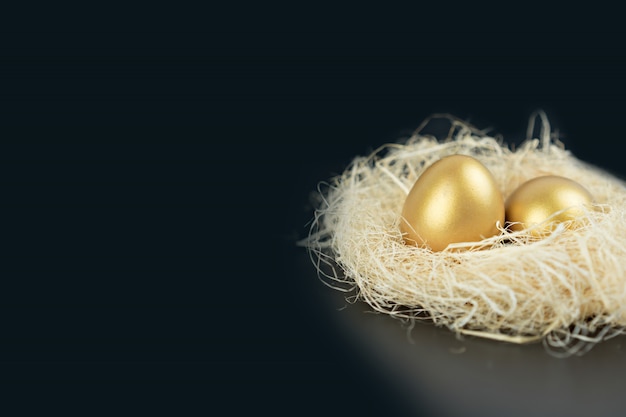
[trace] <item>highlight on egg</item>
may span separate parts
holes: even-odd
[[[400,228],[406,244],[429,247],[432,251],[443,251],[450,243],[477,242],[500,233],[498,226],[504,226],[505,214],[504,199],[491,172],[477,159],[464,155],[451,155],[436,161],[423,172],[412,187],[404,203]]]
[[[507,198],[505,207],[507,226],[511,231],[527,230],[532,236],[539,237],[545,236],[553,231],[557,224],[565,222],[570,229],[574,229],[582,224],[577,219],[584,215],[585,211],[593,202],[593,198],[590,192],[580,184],[570,179],[555,175],[547,175],[534,178],[522,184]]]

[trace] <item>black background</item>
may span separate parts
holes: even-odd
[[[431,113],[450,113],[518,143],[524,137],[530,113],[543,108],[565,145],[581,158],[623,177],[622,137],[626,92],[626,63],[621,34],[609,32],[536,31],[505,33],[492,30],[379,31],[252,28],[244,24],[220,30],[88,30],[23,31],[3,33],[1,50],[0,181],[2,217],[0,263],[0,377],[8,403],[25,414],[42,408],[52,415],[391,415],[404,410],[400,394],[393,394],[330,317],[335,294],[319,283],[296,240],[305,236],[312,213],[308,198],[318,182],[340,172],[352,158],[408,135]]]

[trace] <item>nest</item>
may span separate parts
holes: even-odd
[[[368,156],[356,157],[342,174],[319,186],[315,214],[308,237],[301,242],[308,250],[321,278],[332,287],[345,292],[349,301],[363,300],[377,311],[406,320],[426,319],[457,333],[516,343],[543,341],[546,346],[567,355],[584,352],[596,343],[621,333],[626,325],[626,186],[621,180],[574,157],[551,132],[544,112],[538,112],[530,118],[527,139],[514,150],[496,138],[452,116],[445,116],[451,126],[447,137],[439,139],[423,132],[431,117],[405,142],[384,145]],[[458,251],[464,244],[455,244],[440,252],[404,244],[399,226],[403,204],[414,182],[429,165],[443,157],[455,154],[469,155],[479,160],[491,171],[504,198],[525,181],[541,175],[560,175],[578,182],[594,195],[594,207],[585,212],[582,226],[572,229],[561,223],[549,235],[538,239],[526,231],[512,232],[502,228],[500,234]],[[542,121],[539,139],[533,137],[535,120]]]

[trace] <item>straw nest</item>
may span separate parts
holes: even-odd
[[[451,126],[448,137],[441,139],[422,133],[431,117],[405,142],[384,145],[368,156],[356,157],[342,174],[320,185],[317,195],[316,209],[308,237],[301,242],[308,250],[321,278],[332,287],[345,292],[349,301],[365,300],[374,310],[407,320],[427,319],[454,332],[517,343],[543,341],[546,346],[567,355],[584,352],[595,343],[621,333],[626,323],[626,186],[621,180],[574,157],[551,132],[544,112],[537,112],[530,119],[527,138],[515,151],[497,139],[452,116],[446,116]],[[450,247],[440,253],[404,244],[399,227],[402,208],[407,194],[424,169],[440,158],[454,154],[470,155],[482,162],[492,173],[504,198],[524,182],[537,176],[549,174],[564,176],[580,183],[592,193],[596,203],[584,216],[583,226],[572,230],[561,224],[548,236],[538,239],[526,231],[512,232],[502,228],[500,234],[460,251]],[[539,139],[533,138],[535,120],[542,121]]]

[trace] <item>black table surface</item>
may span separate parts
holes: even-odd
[[[623,375],[626,370],[626,336],[620,335],[595,345],[591,350],[580,356],[554,357],[541,342],[521,345],[466,336],[459,337],[447,329],[438,327],[427,321],[418,321],[412,326],[384,314],[375,313],[364,302],[350,303],[344,302],[343,294],[330,289],[317,280],[315,269],[306,255],[298,253],[292,277],[311,280],[301,287],[308,292],[311,304],[305,306],[313,311],[318,325],[343,346],[342,355],[347,364],[337,367],[345,372],[346,368],[362,368],[358,376],[337,372],[336,378],[345,378],[345,383],[365,386],[369,389],[368,398],[357,395],[343,397],[338,393],[328,396],[329,400],[337,395],[344,406],[353,403],[356,409],[368,410],[368,401],[383,404],[391,411],[408,415],[467,416],[524,416],[529,415],[552,416],[621,416],[626,412],[620,393],[624,387]],[[322,350],[333,344],[315,343]],[[369,378],[368,383],[358,378]],[[320,355],[326,357],[328,351]]]

